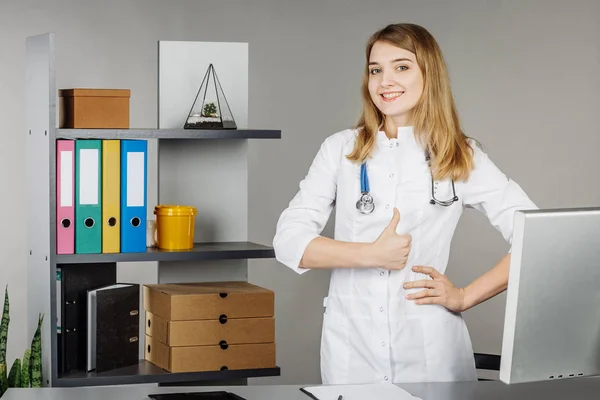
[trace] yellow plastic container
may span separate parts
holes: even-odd
[[[154,210],[156,217],[156,247],[167,250],[183,250],[192,249],[194,245],[194,234],[195,216],[197,212],[196,208],[192,206],[172,205],[157,205]]]

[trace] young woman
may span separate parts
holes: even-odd
[[[484,213],[495,228],[511,243],[514,211],[537,208],[520,187],[501,172],[481,149],[461,131],[444,60],[436,41],[426,29],[413,24],[389,25],[374,34],[367,43],[365,73],[362,88],[364,106],[362,115],[356,127],[333,134],[325,139],[297,193],[280,217],[273,243],[278,261],[300,274],[312,269],[331,268],[330,292],[326,298],[321,343],[321,375],[324,384],[476,380],[471,341],[461,313],[505,290],[508,280],[510,253],[502,258],[497,265],[465,288],[456,288],[445,275],[451,240],[464,207],[472,207]],[[335,239],[319,236],[335,206]]]

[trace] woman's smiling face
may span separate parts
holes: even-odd
[[[369,78],[368,87],[371,98],[375,105],[387,118],[391,118],[397,127],[406,126],[409,122],[410,112],[417,104],[423,92],[423,76],[420,68],[416,60],[415,54],[386,42],[378,42],[372,47],[369,59]]]

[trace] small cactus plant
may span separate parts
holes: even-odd
[[[203,110],[203,115],[206,117],[212,117],[216,116],[217,111],[217,107],[214,102],[210,102],[210,103],[205,104]]]

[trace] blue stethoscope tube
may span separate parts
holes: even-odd
[[[366,168],[366,163],[361,164],[361,193],[369,193],[370,191],[367,173]]]

